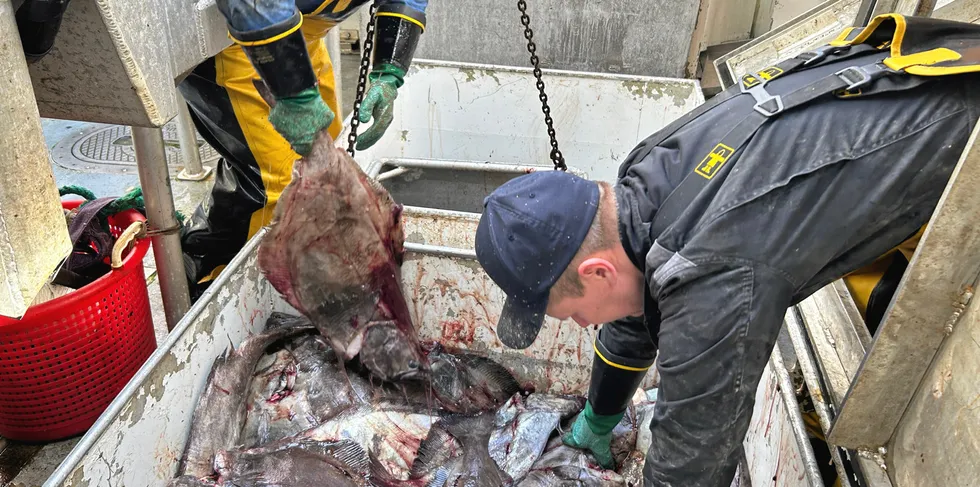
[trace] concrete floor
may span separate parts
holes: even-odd
[[[28,445],[0,439],[0,487],[11,485],[34,487],[42,485],[81,438],[77,437],[62,441],[40,445]],[[134,165],[128,173],[112,171],[95,164],[86,169],[77,168],[75,164],[56,163],[52,161],[52,167],[56,183],[59,187],[67,185],[77,185],[90,189],[97,197],[122,195],[130,189],[139,185],[139,179]],[[175,176],[178,171],[171,167],[171,179],[176,209],[184,215],[190,215],[210,190],[214,180],[213,174],[206,180],[197,182],[176,180]],[[70,137],[78,137],[81,133],[108,126],[75,121],[44,119],[41,124],[49,151],[55,148],[56,144]],[[156,267],[151,248],[144,261],[147,283],[158,345],[166,339],[167,332],[160,293],[156,278]],[[359,55],[342,55],[341,65],[342,111],[341,117],[346,117],[352,110],[358,73]]]

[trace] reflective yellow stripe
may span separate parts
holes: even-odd
[[[312,12],[306,15],[314,16],[319,14],[330,4],[335,0],[326,0]]]
[[[333,13],[338,13],[347,9],[350,4],[352,0],[340,0],[334,7],[332,10]]]
[[[906,22],[903,15],[893,13],[880,15],[874,18],[865,29],[863,29],[859,35],[847,43],[849,45],[855,45],[860,44],[867,40],[878,27],[882,23],[887,19],[893,19],[896,25],[890,48],[890,55],[896,57],[901,55],[901,45],[906,29]]]
[[[646,371],[651,367],[641,368],[633,367],[617,364],[611,361],[604,357],[597,347],[594,341],[593,347],[596,354],[602,361],[611,366],[619,369],[636,372],[642,372]]]
[[[841,46],[848,45],[847,37],[856,27],[847,27],[839,36],[829,43],[829,45],[834,46]]]
[[[942,62],[959,60],[962,56],[956,52],[946,48],[938,48],[905,56],[895,56],[886,58],[883,63],[890,68],[896,70],[906,70],[913,67],[921,67],[930,66]],[[941,69],[951,69],[950,67],[940,68]]]
[[[386,16],[400,18],[411,22],[419,26],[424,31],[425,27],[420,21],[410,17],[403,14],[396,13],[390,12],[380,12],[375,15],[379,17]]]
[[[241,41],[237,39],[229,33],[229,37],[237,44],[244,46],[256,46],[269,44],[282,39],[295,32],[300,29],[303,23],[302,15],[299,22],[293,27],[284,32],[270,38],[256,41]]]

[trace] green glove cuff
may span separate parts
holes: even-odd
[[[591,404],[587,402],[583,414],[586,421],[591,431],[598,436],[609,434],[622,419],[626,411],[611,415],[600,415],[593,412]]]
[[[306,89],[292,96],[280,98],[277,98],[277,103],[282,103],[284,102],[288,104],[303,105],[313,102],[315,103],[317,99],[323,100],[317,87],[314,86]]]
[[[404,77],[407,73],[399,67],[386,63],[375,68],[368,76],[368,78],[372,84],[376,83],[380,81],[386,83],[393,84],[395,88],[400,88],[404,83]]]

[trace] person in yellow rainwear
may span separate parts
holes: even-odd
[[[213,188],[181,231],[184,261],[193,299],[197,299],[210,282],[254,234],[271,220],[276,201],[290,180],[294,161],[309,151],[316,133],[326,127],[335,139],[343,129],[336,102],[333,69],[325,44],[326,32],[368,2],[362,0],[218,0],[218,6],[227,21],[233,44],[195,69],[178,87],[188,103],[197,131],[221,155]],[[370,86],[361,105],[359,121],[373,125],[357,138],[357,149],[367,149],[381,138],[393,118],[394,102],[425,26],[426,0],[378,0]],[[274,110],[261,98],[252,81],[262,78],[276,100]]]

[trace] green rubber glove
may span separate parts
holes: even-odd
[[[384,64],[368,75],[371,85],[364,97],[359,110],[359,123],[368,123],[373,117],[374,121],[371,127],[357,137],[356,150],[364,150],[374,145],[383,135],[393,120],[394,110],[394,102],[397,96],[397,90],[404,82],[405,71],[390,64]]]
[[[625,415],[625,411],[612,415],[597,415],[592,409],[591,404],[587,402],[584,410],[576,419],[570,431],[563,436],[562,440],[565,445],[575,448],[583,449],[591,452],[595,458],[603,468],[610,469],[616,468],[610,447],[612,436],[612,431]]]
[[[316,87],[312,87],[292,97],[277,99],[275,104],[270,111],[269,120],[275,128],[290,144],[293,150],[301,156],[305,156],[309,154],[317,134],[328,127],[334,119],[335,115],[322,98],[319,91]]]

